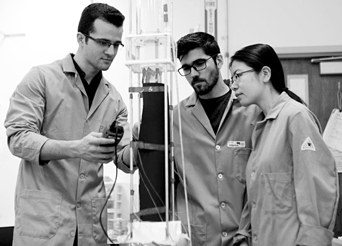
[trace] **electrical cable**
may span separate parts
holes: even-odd
[[[114,149],[114,164],[116,167],[116,173],[112,188],[111,189],[102,208],[100,214],[99,218],[101,227],[105,235],[109,241],[113,244],[115,244],[112,239],[108,236],[107,232],[104,227],[102,221],[101,216],[102,218],[102,214],[110,198],[115,186],[117,181],[118,174],[117,159],[118,161],[117,152],[117,144],[115,144]],[[118,132],[118,128],[116,128],[115,136],[116,136]],[[103,163],[102,164],[103,166]]]
[[[111,238],[109,236],[103,225],[102,220],[101,218],[104,210],[108,202],[115,187],[117,180],[118,175],[117,156],[117,143],[114,147],[114,159],[115,157],[114,163],[116,167],[116,173],[113,185],[110,191],[102,208],[100,214],[99,218],[101,227],[105,235],[109,241],[113,244],[115,244]],[[147,185],[145,181],[144,180],[146,177],[147,180],[154,192],[157,196],[162,202],[164,206],[164,204],[162,200],[153,186],[150,180],[149,180],[143,167],[141,166],[143,172],[145,177],[144,178],[142,174],[139,173],[142,181],[147,190],[152,201],[156,209],[157,209],[158,215],[160,217],[161,221],[163,221],[161,215],[158,211],[159,211],[157,206]],[[115,136],[118,132],[118,128],[116,128]],[[141,158],[138,152],[139,159],[141,164]]]

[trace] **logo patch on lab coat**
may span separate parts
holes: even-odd
[[[304,141],[302,145],[301,146],[301,150],[310,150],[315,151],[315,147],[311,139],[309,138],[311,137],[307,137]]]
[[[241,147],[245,147],[246,143],[245,145],[245,141],[228,141],[227,146],[232,148]]]

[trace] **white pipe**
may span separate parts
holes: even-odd
[[[172,179],[171,186],[171,203],[172,209],[171,207],[172,215],[172,221],[175,221],[175,212],[174,214],[175,208],[175,186],[174,179],[175,181],[174,174],[174,142],[173,119],[173,74],[171,71],[170,76],[170,111],[169,109],[170,115],[170,146],[171,174],[171,181]]]
[[[134,182],[133,177],[133,164],[134,160],[133,153],[133,134],[130,134],[130,215],[133,214],[134,193],[134,189],[133,182]],[[130,110],[131,110],[129,118],[130,118],[130,128],[133,129],[133,94],[131,91],[129,94],[129,98]],[[129,71],[129,86],[132,87],[132,69],[130,66]],[[130,232],[131,232],[130,236],[132,239],[133,235],[133,219],[130,219]]]
[[[168,145],[169,147],[168,138],[169,121],[168,114],[169,111],[168,106],[168,88],[167,77],[167,73],[168,72],[164,72],[164,125],[164,130],[165,138],[164,136],[165,156],[165,210],[166,230],[166,238],[170,237],[169,236],[169,183],[168,185],[169,179],[169,169],[168,171],[169,165],[169,156],[168,149],[169,151]],[[166,71],[166,65],[164,65],[164,70]]]
[[[181,162],[183,170],[183,177],[184,189],[185,199],[186,211],[188,227],[189,236],[190,242],[190,246],[192,246],[192,242],[191,235],[192,235],[191,231],[191,227],[189,215],[188,197],[187,194],[187,185],[185,173],[186,173],[184,161],[184,152],[182,136],[182,132],[181,115],[180,108],[178,109],[179,131],[180,144],[181,154]],[[177,104],[179,105],[180,102],[179,97],[178,77],[177,75],[176,77],[176,81],[177,99]],[[175,57],[176,55],[176,49],[174,49],[175,51]]]

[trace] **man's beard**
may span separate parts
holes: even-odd
[[[192,86],[197,94],[200,95],[204,95],[210,92],[214,88],[218,81],[219,77],[219,69],[217,68],[213,70],[212,70],[209,77],[209,81],[208,81],[204,79],[199,79],[199,77],[195,77],[192,82]]]

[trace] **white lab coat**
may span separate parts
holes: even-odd
[[[253,150],[247,165],[247,173],[248,207],[252,232],[252,246],[293,246],[297,245],[314,246],[326,246],[331,245],[339,194],[337,174],[334,159],[322,138],[320,132],[318,120],[308,108],[292,99],[284,91],[275,104],[264,119],[257,123],[253,136]]]
[[[119,124],[124,127],[125,134],[119,145],[126,146],[129,142],[129,126],[127,122],[127,110],[119,92],[103,77],[99,85],[90,110],[88,104],[88,99],[81,80],[77,73],[70,54],[63,59],[56,61],[51,64],[32,68],[17,87],[10,100],[10,105],[5,122],[7,132],[9,148],[14,155],[22,159],[20,164],[15,197],[15,215],[14,246],[58,246],[73,245],[74,237],[78,237],[78,245],[106,245],[106,239],[99,223],[99,217],[100,211],[105,202],[106,194],[103,179],[103,166],[99,163],[91,163],[81,159],[66,159],[55,161],[51,161],[45,166],[39,165],[39,154],[42,147],[48,139],[65,140],[79,140],[93,131],[100,132],[116,119]],[[125,171],[129,171],[121,162],[121,151],[118,159],[120,167]],[[106,228],[106,209],[103,214],[103,223]],[[79,235],[74,235],[77,226]]]
[[[181,113],[182,135],[189,207],[189,212],[192,234],[192,245],[214,245],[231,246],[234,235],[238,229],[240,219],[246,199],[246,188],[245,171],[248,158],[251,151],[251,135],[256,122],[256,118],[260,111],[256,106],[242,107],[238,100],[232,94],[222,118],[218,131],[215,135],[210,122],[196,94],[194,92],[190,97],[182,101],[174,110],[174,122],[175,162],[180,176],[183,177],[183,171],[180,145],[178,109]],[[177,214],[181,219],[185,229],[188,230],[183,182],[177,188]]]

